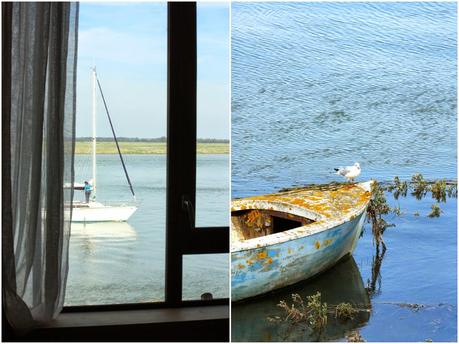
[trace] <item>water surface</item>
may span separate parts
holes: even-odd
[[[232,3],[232,197],[269,193],[284,187],[342,180],[333,173],[333,168],[359,162],[362,168],[361,180],[376,179],[380,181],[392,180],[395,175],[406,181],[415,173],[421,173],[427,178],[456,179],[457,44],[456,3],[320,3]],[[420,201],[411,196],[397,200],[388,194],[392,206],[400,206],[403,213],[400,217],[389,216],[386,220],[397,225],[386,230],[384,237],[388,249],[383,257],[376,255],[369,225],[359,241],[353,256],[365,291],[370,296],[371,312],[368,319],[353,325],[367,341],[455,341],[457,337],[457,221],[456,198],[440,204],[443,213],[439,219],[426,217],[434,200],[428,196]],[[276,304],[294,290],[304,297],[314,291],[301,285],[287,291],[232,307],[232,337],[234,341],[303,341],[314,340],[305,331],[267,322],[265,317],[281,313]],[[334,284],[348,284],[342,273],[337,276],[323,275],[312,282],[331,302],[343,296]],[[349,329],[332,323],[323,340],[344,340]],[[397,303],[418,303],[424,306],[418,312]]]
[[[362,179],[374,178],[383,179],[397,175],[407,178],[417,172],[422,172],[427,178],[456,176],[456,68],[456,3],[338,3],[326,2],[322,3],[233,3],[232,9],[232,197],[299,184],[334,180],[331,168],[359,162],[362,167]]]
[[[65,304],[67,305],[129,303],[147,302],[164,300],[165,264],[166,157],[162,155],[125,155],[124,157],[138,202],[138,209],[127,223],[112,223],[72,224],[69,257],[69,272]],[[198,155],[197,164],[197,191],[196,220],[198,226],[228,226],[229,186],[229,159],[227,155]],[[184,257],[183,286],[183,299],[200,299],[201,293],[210,292],[215,297],[228,297],[228,254],[214,254],[212,255],[190,255]],[[131,201],[129,188],[117,155],[99,155],[97,159],[97,200],[108,204],[112,201]],[[79,155],[75,157],[76,181],[89,180],[91,173],[91,156]],[[83,192],[75,191],[75,199],[84,199]]]

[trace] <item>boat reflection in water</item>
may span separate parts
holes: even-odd
[[[314,341],[319,339],[322,341],[333,340],[344,338],[347,333],[364,325],[369,320],[371,304],[368,294],[364,286],[360,272],[352,256],[348,256],[324,273],[311,279],[280,290],[262,297],[245,302],[233,304],[231,315],[232,341]],[[280,316],[284,318],[285,314],[277,305],[281,300],[285,300],[289,306],[292,302],[291,295],[295,293],[300,295],[306,303],[306,297],[314,294],[319,291],[322,296],[322,302],[326,302],[329,306],[345,302],[353,304],[361,310],[353,319],[344,321],[336,319],[334,315],[328,314],[328,321],[325,329],[319,338],[299,323],[293,325],[288,322],[269,322],[266,317]]]
[[[72,223],[71,228],[71,238],[85,238],[94,240],[101,239],[112,239],[114,240],[119,239],[126,240],[132,239],[136,239],[137,234],[135,230],[132,226],[125,222],[99,222],[95,223]]]

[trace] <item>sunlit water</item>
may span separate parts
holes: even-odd
[[[284,187],[341,180],[333,173],[333,168],[358,162],[363,166],[360,180],[376,179],[385,182],[397,175],[406,180],[419,171],[428,179],[441,178],[456,179],[456,67],[456,4],[452,3],[233,3],[232,8],[232,198],[272,192]],[[385,230],[384,239],[388,247],[376,275],[371,229],[368,225],[353,254],[364,289],[376,289],[370,294],[371,310],[369,317],[344,328],[332,321],[323,339],[343,340],[350,329],[358,329],[366,341],[423,341],[427,339],[453,341],[457,339],[457,271],[456,198],[440,204],[443,212],[440,218],[429,218],[430,207],[435,201],[429,196],[419,201],[410,195],[397,201],[388,193],[388,199],[392,205],[400,205],[403,214],[399,217],[388,216],[387,220],[397,226]],[[282,313],[276,305],[281,299],[288,299],[289,293],[281,292],[253,302],[232,306],[232,340],[247,340],[315,340],[302,329],[269,323],[265,317]],[[313,287],[299,286],[292,289],[304,296],[312,293],[315,285],[331,303],[349,294],[336,288],[337,283],[359,295],[363,291],[358,283],[324,274],[313,283]],[[395,303],[418,303],[426,306],[416,312]],[[356,272],[344,266],[339,276]]]
[[[65,304],[70,305],[129,303],[159,301],[164,299],[165,257],[166,157],[161,155],[124,155],[138,203],[138,209],[126,223],[108,223],[72,224],[69,259],[69,271]],[[228,226],[229,174],[229,157],[225,155],[198,155],[197,164],[197,190],[196,221],[198,226]],[[215,297],[228,297],[228,254],[216,254],[212,255],[184,256],[183,299],[200,299],[201,293],[210,292]],[[106,203],[132,200],[130,191],[117,155],[99,155],[97,162],[97,200]],[[80,182],[91,178],[91,164],[89,156],[75,156],[76,180]],[[84,196],[82,191],[75,191],[75,199],[83,200]]]

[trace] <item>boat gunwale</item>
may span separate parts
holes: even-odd
[[[313,214],[319,217],[319,219],[312,223],[281,232],[255,238],[239,241],[231,241],[230,253],[234,253],[252,250],[284,243],[289,241],[298,239],[325,231],[334,228],[352,220],[366,211],[369,201],[369,200],[363,204],[352,209],[346,216],[342,216],[337,219],[329,219],[318,213]],[[250,200],[251,204],[254,205],[258,204],[263,207],[255,209],[268,210],[273,210],[282,211],[277,209],[267,209],[266,205],[269,204],[271,206],[275,205],[275,202],[263,200]],[[370,181],[354,184],[367,192],[371,192],[371,187],[375,180],[370,180]],[[309,209],[308,212],[313,213]]]

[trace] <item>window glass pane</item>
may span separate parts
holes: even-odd
[[[230,51],[229,42],[229,3],[198,3],[197,8],[197,133],[198,140],[196,208],[196,226],[229,226],[229,123],[230,113],[229,76],[230,70],[229,57]]]
[[[89,217],[84,224],[73,222],[70,243],[69,271],[65,305],[133,303],[164,300],[166,163],[166,137],[167,3],[80,3],[77,117],[76,129],[75,182],[93,184],[91,147],[92,127],[92,83],[91,68],[96,65],[97,73],[110,113],[136,197],[134,201],[117,152],[101,96],[97,89],[96,108],[96,127],[97,145],[95,190],[91,192],[89,206],[99,207],[96,212],[107,219],[114,219],[108,215],[112,209],[115,215],[122,213],[122,208],[108,208],[112,206],[134,206],[138,208],[126,222],[94,222]],[[74,220],[87,206],[84,191],[76,190],[74,200],[79,202],[80,209],[73,211]]]
[[[207,254],[203,255],[187,255],[183,256],[183,300],[193,300],[208,299],[210,293],[213,299],[220,298],[229,298],[229,276],[228,271],[229,261],[228,254]]]
[[[229,3],[197,3],[197,135],[198,143],[196,187],[196,227],[229,226],[229,185],[230,181],[229,158],[229,100]],[[229,298],[229,267],[228,254],[207,254],[203,255],[189,255],[183,256],[183,300],[198,300],[211,294],[213,298]]]

